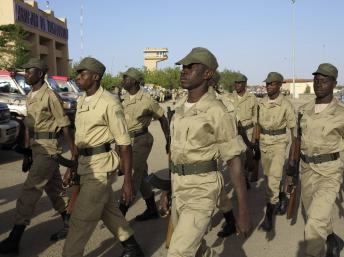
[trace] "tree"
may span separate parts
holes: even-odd
[[[310,86],[308,85],[307,85],[304,91],[304,94],[310,94],[311,90]]]
[[[233,86],[236,78],[238,74],[239,73],[231,70],[225,69],[221,72],[220,73],[220,80],[219,84],[223,87],[223,89],[229,92],[233,92]]]
[[[20,68],[23,64],[27,62],[29,58],[29,54],[30,44],[26,40],[28,35],[26,31],[19,25],[15,24],[11,24],[7,25],[1,25],[0,28],[0,69],[13,69]]]

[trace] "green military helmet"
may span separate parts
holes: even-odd
[[[284,79],[282,75],[280,73],[276,72],[270,72],[267,77],[267,78],[263,81],[267,83],[278,82],[283,83]]]
[[[338,69],[333,65],[329,63],[323,63],[319,65],[317,71],[313,72],[312,75],[316,75],[319,74],[330,77],[334,78],[336,80],[338,76]]]
[[[85,57],[87,58],[82,59],[78,66],[77,64],[76,70],[79,72],[83,70],[88,70],[96,73],[100,75],[101,76],[103,76],[104,72],[105,72],[106,68],[101,62],[94,58],[90,57]]]
[[[122,73],[122,76],[127,76],[132,78],[141,83],[144,83],[144,76],[142,72],[135,68],[131,67],[126,71],[127,72]]]
[[[218,64],[216,57],[207,49],[202,47],[197,47],[192,49],[190,53],[185,57],[179,61],[174,64],[179,65],[189,65],[195,63],[202,64],[213,70],[217,70]]]
[[[30,58],[32,59],[28,59],[30,60],[21,67],[24,69],[37,68],[45,72],[48,70],[48,66],[46,62],[44,60],[37,58]]]
[[[238,83],[243,82],[247,82],[247,78],[244,74],[240,73],[238,73],[235,78],[235,81],[233,82],[240,82]]]

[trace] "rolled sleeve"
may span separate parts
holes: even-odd
[[[150,105],[150,110],[152,113],[153,118],[158,119],[160,119],[164,114],[164,109],[154,100],[153,99]]]
[[[109,105],[106,113],[109,126],[110,133],[112,134],[115,140],[116,144],[121,145],[129,145],[131,144],[131,140],[129,135],[127,126],[124,115],[123,110],[120,106]]]
[[[224,162],[230,160],[246,151],[246,146],[243,141],[241,137],[238,135],[236,126],[235,119],[232,114],[226,113],[220,118],[217,128],[216,134],[220,155]]]
[[[57,126],[61,128],[66,127],[70,125],[70,121],[67,115],[66,115],[62,106],[62,102],[61,101],[55,94],[51,94],[49,101],[50,109],[52,114],[55,119]]]

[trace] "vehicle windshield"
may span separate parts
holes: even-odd
[[[48,78],[49,85],[50,85],[52,89],[56,92],[62,92],[62,91],[55,80],[51,78]]]
[[[8,77],[0,76],[0,93],[10,93],[21,94],[21,93],[17,85],[13,80],[11,77]]]
[[[73,87],[75,92],[81,92],[80,88],[77,86],[74,80],[70,80],[68,81],[71,86],[72,87]]]
[[[25,83],[25,79],[24,75],[18,74],[15,77],[15,79],[19,85],[25,92],[27,94],[29,93],[31,89],[30,85],[29,85]]]
[[[56,83],[61,90],[61,91],[68,92],[74,92],[74,90],[72,86],[66,81],[62,80],[55,80]]]

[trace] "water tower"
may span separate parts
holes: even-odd
[[[147,70],[152,71],[157,69],[157,63],[168,59],[167,52],[168,54],[168,49],[166,48],[145,48],[144,51],[144,66]]]

